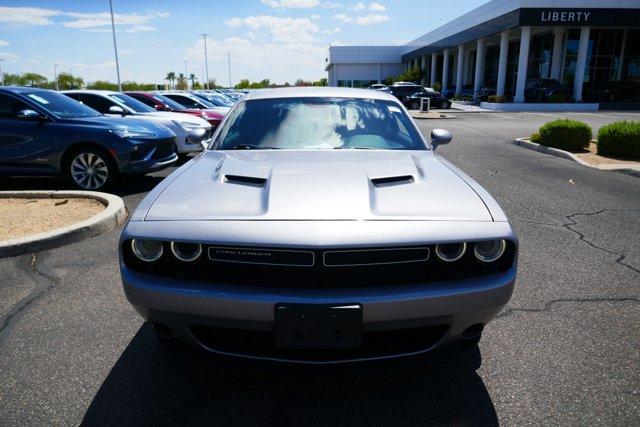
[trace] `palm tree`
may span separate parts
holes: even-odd
[[[165,76],[165,80],[168,80],[172,89],[175,89],[174,84],[173,84],[176,78],[176,76],[175,72],[168,72],[166,78]]]
[[[191,73],[189,76],[189,80],[191,81],[191,87],[193,88],[195,84],[195,80],[197,80],[197,78],[195,74]]]
[[[187,89],[187,80],[184,74],[179,72],[177,80],[177,85],[176,85],[178,89],[183,90]]]

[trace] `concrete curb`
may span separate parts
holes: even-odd
[[[625,174],[631,176],[640,177],[640,169],[638,170],[626,166],[610,165],[601,165],[600,167],[592,165],[579,158],[577,155],[560,149],[549,147],[529,141],[527,138],[517,138],[512,142],[516,145],[532,150],[562,158],[564,158],[578,163],[585,166],[604,171],[608,171]]]
[[[420,116],[419,113],[412,113],[410,110],[410,114],[412,118],[419,120],[425,120],[446,119],[452,119],[457,118],[453,115],[444,113],[436,113],[440,115],[437,117]]]
[[[114,228],[123,222],[127,216],[123,200],[117,196],[105,193],[85,191],[0,191],[0,198],[52,198],[56,199],[71,198],[88,198],[97,200],[105,205],[105,209],[92,217],[75,224],[43,233],[15,239],[0,241],[0,258],[36,252],[61,246],[98,235]]]

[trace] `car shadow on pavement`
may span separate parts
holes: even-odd
[[[369,373],[308,375],[241,371],[217,365],[203,352],[187,347],[167,348],[157,342],[150,327],[144,324],[129,344],[101,386],[84,416],[82,425],[167,424],[261,425],[361,425],[498,424],[495,409],[482,380],[476,372],[481,362],[478,348],[448,363],[425,367]]]

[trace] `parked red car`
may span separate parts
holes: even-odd
[[[160,94],[145,92],[125,92],[125,94],[134,98],[158,111],[167,111],[191,114],[202,118],[208,121],[211,125],[213,130],[215,130],[225,116],[218,111],[203,109],[190,109],[185,107],[173,100]]]

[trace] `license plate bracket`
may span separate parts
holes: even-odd
[[[275,334],[277,347],[285,349],[340,349],[357,348],[361,345],[362,337],[362,305],[356,304],[275,304]]]

